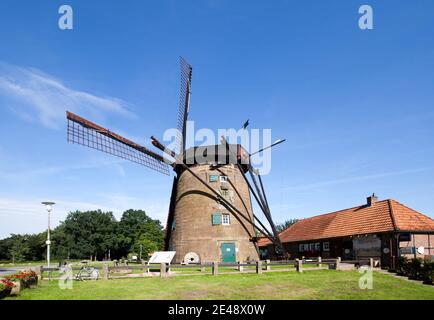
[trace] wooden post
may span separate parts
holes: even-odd
[[[336,270],[340,270],[340,267],[341,259],[339,256],[336,260]]]
[[[213,262],[212,265],[212,274],[215,276],[219,275],[218,274],[218,262]]]
[[[108,266],[109,265],[105,264],[103,266],[104,273],[103,278],[104,280],[108,280],[109,278],[109,271]]]
[[[38,272],[39,274],[40,280],[43,280],[43,266],[41,266],[38,268]]]
[[[303,260],[296,259],[296,271],[300,273],[304,272],[303,271]]]
[[[166,275],[166,265],[165,263],[161,263],[160,266],[160,277],[166,277],[167,273]]]
[[[44,277],[44,267],[42,266],[38,266],[40,267],[36,268],[36,273],[38,274],[39,280],[42,280]]]
[[[374,259],[372,258],[370,258],[370,269],[373,269],[374,267]]]
[[[200,270],[203,274],[206,270],[205,265],[201,262],[201,265]]]
[[[318,265],[317,263],[318,268],[322,268],[322,263],[321,265],[322,259],[320,255],[318,258]]]
[[[258,274],[262,274],[262,261],[258,260],[257,262],[256,260],[256,273]]]
[[[243,272],[244,267],[243,267],[242,263],[244,263],[242,261],[238,261],[238,270],[239,272]]]
[[[265,270],[267,271],[271,271],[271,267],[270,262],[272,262],[268,259],[266,260],[265,261]]]

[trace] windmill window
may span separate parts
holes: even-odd
[[[222,217],[222,225],[230,225],[230,215],[228,214],[223,214]]]
[[[172,223],[172,230],[175,230],[176,226],[176,219],[174,219]]]
[[[221,225],[221,214],[219,213],[212,213],[212,225]]]
[[[220,176],[220,182],[225,183],[223,182],[228,182],[228,176]]]
[[[222,189],[221,191],[221,195],[225,197],[228,197],[229,195],[229,190]]]
[[[219,175],[209,175],[209,182],[218,182],[219,178]]]

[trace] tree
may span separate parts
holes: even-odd
[[[140,257],[141,259],[146,260],[149,254],[153,252],[158,251],[159,248],[157,243],[144,237],[142,237],[135,242],[131,249],[130,255],[132,253],[133,253]]]
[[[290,226],[294,224],[299,220],[297,219],[289,219],[282,223],[278,223],[276,226],[276,230],[277,229],[279,233],[290,227]]]
[[[54,259],[102,259],[107,257],[109,250],[111,258],[119,259],[126,256],[132,252],[140,253],[140,246],[142,250],[142,257],[145,258],[151,252],[162,249],[164,241],[164,232],[160,221],[152,219],[142,210],[130,210],[124,212],[120,222],[116,221],[112,213],[98,210],[84,212],[80,211],[70,212],[65,220],[51,232],[51,254]],[[29,235],[12,235],[8,238],[0,240],[0,260],[44,260],[46,256],[46,243],[47,235],[46,231],[41,233]]]
[[[163,228],[159,220],[155,220],[146,215],[146,212],[142,210],[137,210],[129,209],[123,213],[122,217],[119,223],[119,231],[118,238],[120,246],[120,253],[122,256],[126,256],[131,252],[136,251],[136,245],[139,241],[147,244],[149,251],[154,251],[162,248],[164,243],[164,235]],[[154,243],[151,247],[150,243]]]
[[[10,257],[11,258],[13,263],[17,261],[24,261],[29,251],[29,247],[27,242],[27,238],[26,236],[16,235],[12,235],[13,241],[12,245],[9,251]]]
[[[100,210],[83,212],[77,211],[69,213],[66,219],[61,225],[64,236],[64,241],[71,258],[88,258],[101,259],[105,257],[109,249],[117,248],[116,226],[117,223],[112,212],[103,212]]]

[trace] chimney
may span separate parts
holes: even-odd
[[[374,194],[376,193],[373,193],[372,196],[367,197],[367,206],[371,207],[369,206],[371,206],[378,201],[378,197]]]

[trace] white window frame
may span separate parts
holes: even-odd
[[[228,182],[228,178],[229,180],[228,176],[222,175],[220,175],[220,182],[223,183]]]
[[[299,244],[299,252],[304,252],[304,244]]]
[[[222,225],[230,225],[230,214],[224,213],[223,212],[221,219]],[[227,218],[227,222],[226,220]]]
[[[323,251],[330,251],[330,243],[328,242],[323,242]]]

